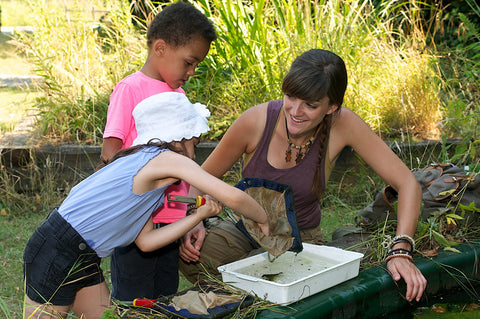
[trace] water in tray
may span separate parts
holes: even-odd
[[[306,252],[302,252],[298,254],[291,252],[286,252],[286,253],[277,258],[275,261],[271,262],[267,259],[252,263],[252,264],[246,267],[240,268],[234,271],[239,273],[281,284],[287,284],[312,275],[329,268],[339,263],[338,261],[332,260],[318,255],[310,254]]]

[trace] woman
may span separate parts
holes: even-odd
[[[261,104],[246,110],[230,127],[216,148],[201,167],[216,177],[222,176],[240,157],[244,156],[242,176],[264,178],[291,185],[293,190],[297,220],[301,233],[302,241],[317,244],[322,242],[320,227],[321,214],[319,200],[335,162],[344,147],[349,146],[386,182],[399,193],[397,237],[390,247],[387,266],[394,280],[404,279],[407,284],[406,300],[420,300],[426,285],[425,278],[412,262],[413,240],[421,205],[421,188],[411,172],[391,150],[368,126],[361,118],[348,108],[342,107],[344,95],[347,85],[347,72],[343,60],[334,53],[319,49],[313,49],[304,53],[294,61],[282,84],[284,99]],[[200,224],[184,237],[180,249],[180,255],[183,260],[180,267],[184,275],[192,281],[198,277],[198,262],[212,266],[206,269],[214,273],[219,265],[247,257],[255,249],[231,222],[223,221],[218,225],[214,225],[205,238],[205,231]]]

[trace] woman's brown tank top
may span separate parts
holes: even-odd
[[[321,219],[321,210],[319,200],[316,194],[312,193],[312,186],[318,160],[318,155],[320,147],[320,139],[318,135],[310,149],[301,161],[295,167],[284,169],[279,169],[274,167],[268,163],[267,158],[268,148],[283,104],[283,100],[275,100],[268,103],[266,125],[261,139],[253,155],[248,162],[243,168],[242,173],[242,177],[257,177],[271,180],[292,186],[298,225],[300,229],[306,229],[318,226]],[[322,157],[321,173],[322,189],[325,189],[325,153]],[[326,142],[328,143],[328,137]]]

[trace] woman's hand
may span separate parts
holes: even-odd
[[[399,281],[402,277],[406,283],[407,287],[406,298],[409,302],[414,299],[418,302],[421,298],[426,287],[427,281],[423,275],[417,267],[409,259],[401,257],[397,257],[390,259],[387,263],[387,268],[391,275],[394,280]]]

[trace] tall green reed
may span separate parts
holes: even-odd
[[[206,14],[210,16],[217,26],[220,38],[204,62],[220,79],[212,82],[219,85],[198,87],[197,90],[216,90],[208,99],[214,106],[214,122],[222,124],[217,129],[226,129],[236,115],[255,104],[269,99],[282,97],[280,90],[281,81],[294,58],[306,50],[313,48],[324,48],[339,54],[346,62],[350,80],[345,105],[359,113],[372,128],[385,135],[397,135],[401,132],[410,132],[430,137],[427,132],[436,132],[436,122],[441,119],[438,80],[435,55],[429,54],[424,46],[418,51],[419,43],[425,42],[422,33],[413,19],[402,22],[410,25],[411,32],[407,34],[396,28],[392,21],[396,16],[386,8],[379,10],[369,1],[285,1],[278,0],[247,3],[239,1],[198,1]],[[404,15],[408,16],[412,8],[404,6]]]
[[[441,117],[440,89],[436,58],[425,45],[426,34],[414,18],[416,1],[397,5],[395,9],[374,7],[373,1],[279,0],[266,1],[198,0],[192,2],[211,19],[216,26],[219,36],[203,63],[197,68],[197,75],[188,82],[185,88],[189,97],[207,104],[212,111],[210,138],[219,138],[239,114],[253,105],[272,99],[282,98],[281,81],[296,56],[311,48],[322,48],[337,52],[346,62],[350,80],[344,105],[360,114],[373,129],[385,136],[398,135],[403,132],[430,137]],[[121,78],[139,68],[146,56],[144,29],[132,27],[129,4],[123,2],[102,4],[108,12],[108,17],[95,23],[82,16],[67,19],[63,8],[38,0],[29,0],[35,11],[32,21],[36,30],[32,36],[21,39],[24,49],[35,61],[38,71],[46,80],[45,95],[39,102],[45,134],[67,140],[100,142],[106,116],[109,95],[114,86]],[[145,6],[151,10],[148,20],[160,9],[152,2]],[[404,17],[401,23],[409,28],[398,28],[399,17]]]
[[[11,316],[9,308],[7,304],[3,299],[4,298],[0,297],[0,308],[1,312],[5,317],[6,318],[10,318]]]
[[[142,45],[144,41],[129,24],[130,18],[128,6],[112,5],[106,8],[109,13],[100,21],[92,21],[88,11],[77,2],[69,2],[69,11],[55,3],[42,1],[30,0],[29,4],[33,13],[31,21],[35,31],[31,34],[20,35],[21,48],[29,55],[36,67],[36,72],[44,78],[43,97],[36,102],[40,112],[43,132],[51,137],[82,142],[88,140],[98,144],[104,125],[108,98],[115,83],[127,73],[144,52]]]
[[[439,51],[445,52],[441,59],[439,64],[442,77],[446,79],[442,86],[446,106],[444,118],[442,122],[442,137],[444,141],[449,138],[461,137],[460,142],[455,147],[451,161],[461,164],[469,164],[473,170],[477,171],[480,167],[480,81],[480,39],[480,26],[473,24],[473,18],[480,19],[480,4],[472,0],[467,0],[466,3],[472,11],[470,16],[457,12],[447,17],[447,27],[438,26],[440,36],[449,40],[453,33],[454,39],[458,44],[452,51],[446,52],[449,48],[444,44],[439,44]],[[448,29],[456,25],[460,26],[454,30]]]

